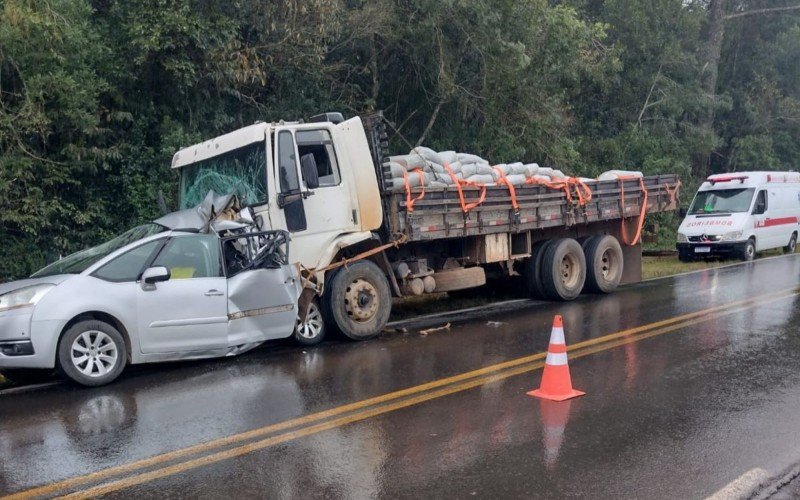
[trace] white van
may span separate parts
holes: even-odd
[[[738,173],[711,175],[699,188],[679,229],[677,237],[677,248],[680,260],[684,262],[713,255],[736,256],[746,261],[753,260],[756,252],[776,248],[783,248],[785,253],[794,253],[800,228],[800,172],[743,172]]]

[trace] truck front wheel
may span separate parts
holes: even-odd
[[[330,278],[323,300],[323,306],[326,320],[351,340],[365,340],[377,336],[388,321],[391,311],[391,295],[388,280],[379,267],[371,261],[363,260],[337,270]]]
[[[544,253],[541,272],[542,284],[546,295],[548,299],[567,301],[572,300],[579,296],[584,286],[586,275],[586,260],[581,245],[574,239],[565,238],[553,241],[547,247]]]

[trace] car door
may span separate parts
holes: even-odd
[[[170,270],[170,280],[148,285],[141,282],[137,292],[137,303],[140,343],[144,354],[201,351],[226,347],[227,321],[227,282],[222,269],[219,240],[215,235],[197,234],[188,234],[173,237],[166,243],[150,266],[163,266]]]
[[[286,256],[288,252],[288,233],[281,231],[267,231],[223,238],[226,259],[235,254],[234,245],[241,249],[249,243],[257,248],[267,249],[269,256],[257,252],[261,262],[251,269],[252,260],[247,258],[246,270],[238,271],[229,266],[228,291],[228,344],[233,346],[291,336],[293,332],[298,312],[297,304],[301,288],[297,267],[287,264]]]
[[[343,182],[337,155],[330,131],[321,126],[319,129],[305,129],[297,130],[279,127],[276,131],[276,146],[275,156],[280,186],[279,205],[283,210],[287,228],[292,235],[293,245],[291,262],[299,262],[308,267],[316,266],[320,247],[326,247],[331,240],[342,233],[356,230],[356,213],[348,186]],[[311,190],[306,184],[300,169],[300,159],[306,155],[313,155],[316,162],[319,186]]]

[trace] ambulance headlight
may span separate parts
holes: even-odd
[[[677,242],[688,242],[688,238],[685,234],[678,232],[677,235]]]
[[[732,231],[734,232],[729,232],[724,235],[723,234],[722,241],[736,241],[741,239],[743,234],[743,231]]]

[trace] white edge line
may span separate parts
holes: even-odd
[[[733,481],[729,483],[724,487],[710,496],[705,500],[734,500],[750,498],[756,490],[767,482],[769,478],[768,472],[761,468],[755,468],[746,472]]]

